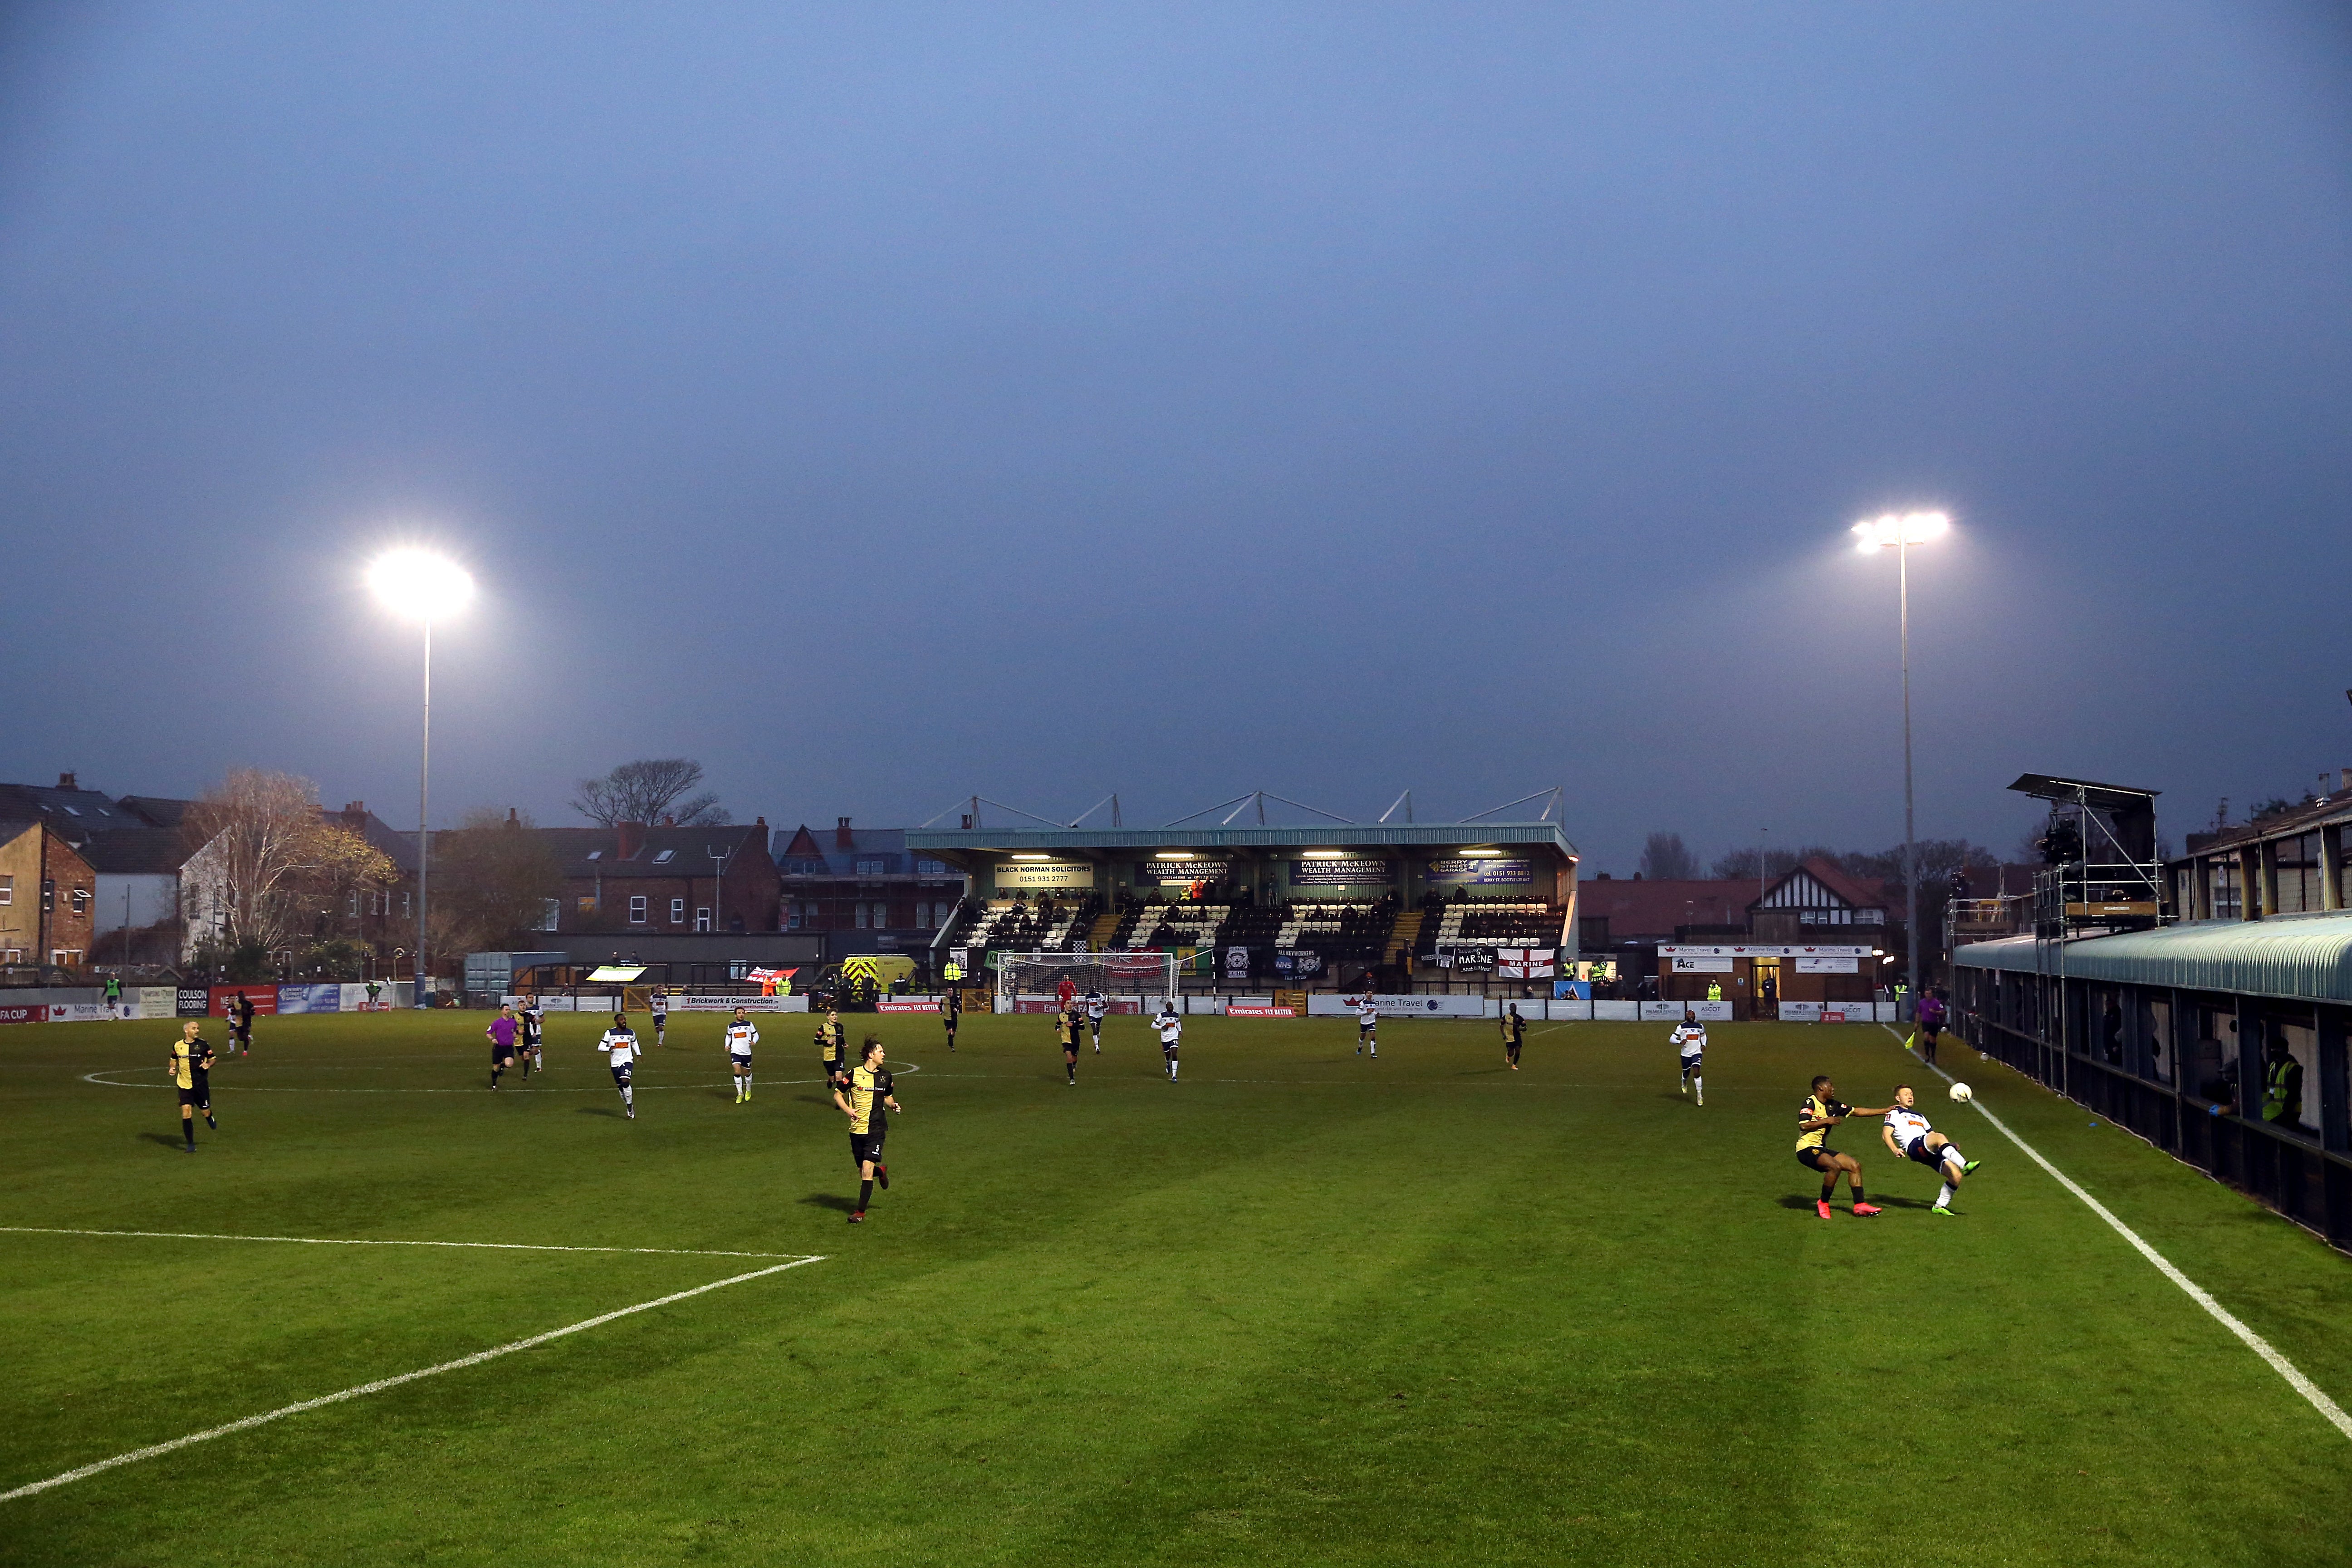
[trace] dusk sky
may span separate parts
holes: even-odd
[[[561,824],[572,781],[637,755],[692,755],[740,819],[909,825],[974,792],[1066,819],[1117,789],[1129,826],[1159,823],[1256,787],[1367,819],[1410,786],[1422,819],[1457,816],[1558,783],[1588,868],[1629,873],[1646,831],[1678,830],[1706,858],[1756,837],[1880,849],[1902,835],[1895,561],[1853,552],[1850,525],[1885,509],[1945,508],[1955,531],[1912,563],[1920,833],[2013,847],[2034,816],[2002,787],[2026,769],[2156,786],[2171,838],[2352,762],[2352,33],[2319,6],[2137,4],[2111,5],[340,6],[202,4],[11,8],[0,42],[0,527],[6,566],[0,779],[190,795],[239,764],[289,769],[403,826],[415,817],[418,637],[368,600],[362,568],[388,542],[434,542],[475,571],[482,598],[436,637],[435,819],[509,804]]]

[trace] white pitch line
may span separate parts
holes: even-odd
[[[413,1240],[383,1238],[331,1238],[211,1233],[168,1233],[145,1231],[0,1226],[0,1233],[142,1238],[226,1240],[247,1242],[341,1246],[377,1246],[604,1253],[811,1260],[803,1255],[713,1249],[683,1249],[644,1247],[573,1246],[548,1244],[504,1244],[467,1241]]]
[[[1972,1099],[1969,1103],[1992,1125],[2066,1190],[2079,1199],[2191,1299],[2252,1351],[2345,1436],[2352,1439],[2352,1416],[2266,1341],[2222,1306],[2090,1194],[2025,1142],[1980,1102]],[[1918,1063],[1948,1082],[1957,1081],[1937,1066],[1921,1059]],[[1900,1044],[1902,1037],[1889,1026],[1882,1025]]]
[[[571,1325],[420,1370],[383,1378],[101,1460],[0,1494],[0,1503],[32,1496],[119,1467],[158,1457],[204,1442],[242,1432],[285,1417],[378,1393],[417,1380],[470,1367],[615,1321],[718,1289],[823,1260],[823,1257],[808,1257],[716,1281],[609,1312]]]

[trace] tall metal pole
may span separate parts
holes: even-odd
[[[431,624],[428,617],[424,624],[423,732],[420,768],[420,826],[418,839],[417,893],[417,930],[413,988],[415,1007],[428,1007],[426,954],[426,902],[429,854],[429,772],[431,677]]]
[[[1906,918],[1906,981],[1916,1018],[1921,991],[1917,920],[1916,856],[1915,837],[1912,733],[1908,649],[1907,542],[1908,520],[1897,529],[1904,749],[1905,836],[1904,868]]]

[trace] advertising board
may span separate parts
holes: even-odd
[[[1671,959],[1672,973],[1733,973],[1735,969],[1735,959],[1726,956],[1675,956]]]
[[[1859,958],[1851,956],[1796,956],[1793,961],[1795,973],[1858,973]]]
[[[1224,1011],[1228,1016],[1264,1018],[1288,1018],[1297,1016],[1295,1009],[1286,1006],[1259,1005],[1239,1005],[1229,1004]]]
[[[246,984],[242,985],[216,985],[208,988],[207,1012],[209,1016],[225,1017],[228,1016],[228,1008],[240,994],[248,999],[257,1016],[276,1014],[278,1004],[278,988],[274,985]]]
[[[125,993],[126,1000],[135,1000],[135,1016],[144,1019],[170,1018],[175,1015],[178,992],[173,986],[142,986]]]
[[[209,1011],[209,989],[203,986],[182,986],[175,988],[175,1016],[182,1017],[205,1017]]]
[[[1051,889],[1092,888],[1095,879],[1095,866],[1089,861],[1034,861],[1010,860],[999,863],[994,869],[994,886],[1000,893],[1019,889]]]
[[[278,986],[277,993],[277,1011],[280,1014],[337,1013],[341,1011],[341,984],[330,983]]]
[[[0,1025],[40,1023],[47,1021],[50,1009],[47,1004],[0,1004]]]
[[[1394,878],[1392,862],[1379,858],[1332,859],[1297,860],[1291,863],[1289,879],[1293,886],[1328,886],[1390,885]]]
[[[1479,996],[1429,994],[1375,994],[1370,998],[1382,1017],[1406,1017],[1480,1018],[1486,1016],[1486,1000]],[[1308,1012],[1311,1016],[1353,1016],[1363,996],[1315,994],[1308,997]]]
[[[1463,858],[1433,859],[1427,864],[1426,878],[1433,884],[1470,886],[1528,885],[1533,883],[1533,861],[1524,858]]]
[[[688,993],[668,996],[669,1007],[675,1011],[729,1013],[739,1007],[756,1013],[777,1013],[807,1010],[807,997],[768,994],[722,994]]]

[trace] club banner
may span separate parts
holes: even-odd
[[[1497,948],[1496,952],[1496,973],[1498,978],[1537,979],[1552,977],[1555,972],[1554,948]]]
[[[1290,880],[1293,886],[1328,886],[1391,885],[1394,879],[1392,863],[1376,858],[1295,860],[1290,867]]]
[[[1274,960],[1277,974],[1304,977],[1318,974],[1323,970],[1323,961],[1320,954],[1313,952],[1295,951],[1287,952],[1278,952]]]
[[[1559,1000],[1571,1000],[1590,1003],[1591,999],[1591,982],[1588,980],[1570,980],[1556,979],[1554,983],[1554,999]]]
[[[1435,859],[1427,864],[1426,879],[1434,884],[1467,886],[1530,885],[1534,879],[1533,861],[1523,858],[1465,858]]]
[[[1252,971],[1249,948],[1237,946],[1225,949],[1223,957],[1223,971],[1227,979],[1246,979]]]

